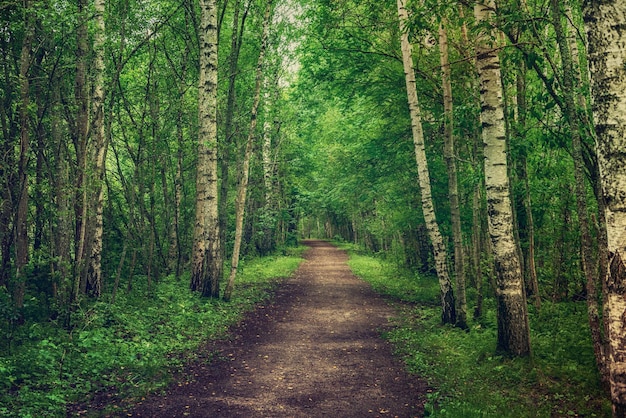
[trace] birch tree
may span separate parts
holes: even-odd
[[[95,13],[94,17],[95,23],[95,30],[93,46],[94,54],[93,108],[92,135],[92,158],[93,170],[91,174],[92,182],[90,189],[92,210],[90,214],[90,247],[86,281],[87,292],[93,296],[100,296],[102,289],[102,271],[101,264],[103,244],[103,216],[104,194],[103,185],[104,181],[106,149],[104,117],[104,100],[105,96],[104,83],[105,59],[105,23],[104,19],[105,7],[105,0],[95,0],[94,5]]]
[[[217,77],[218,61],[217,5],[215,0],[200,0],[201,14],[199,26],[200,40],[198,110],[199,125],[197,173],[196,178],[196,202],[190,286],[191,290],[201,292],[202,296],[219,297],[219,284],[222,274],[222,262],[218,215],[217,140]]]
[[[482,134],[484,149],[484,165],[486,192],[488,205],[488,226],[493,250],[496,278],[496,295],[498,311],[498,349],[511,354],[522,356],[530,354],[530,337],[523,277],[514,234],[514,221],[511,204],[506,149],[507,149],[503,106],[500,61],[492,40],[498,38],[493,31],[482,31],[477,42],[477,65],[481,88],[481,112]],[[475,4],[474,13],[477,24],[489,24],[494,16],[495,0],[487,0]]]
[[[613,0],[604,2],[587,2],[584,13],[589,46],[589,63],[592,81],[593,112],[597,137],[597,150],[606,215],[609,257],[609,267],[605,278],[607,295],[605,312],[607,313],[609,346],[608,361],[609,377],[614,417],[626,417],[626,323],[623,319],[626,315],[626,201],[626,120],[626,75],[623,64],[626,60],[626,32],[622,31],[626,23],[626,2]]]
[[[414,145],[424,218],[433,249],[438,279],[440,287],[442,310],[442,323],[455,323],[457,318],[453,292],[447,265],[447,253],[435,214],[425,149],[421,117],[421,111],[418,100],[411,45],[406,28],[408,20],[408,14],[404,0],[397,0],[401,39],[401,46],[408,102],[410,112]]]
[[[450,67],[448,53],[448,40],[446,24],[446,19],[442,19],[439,29],[439,42],[444,110],[444,156],[446,161],[448,176],[448,194],[450,202],[450,207],[454,249],[454,265],[456,292],[456,308],[457,316],[456,325],[461,328],[467,328],[467,306],[465,286],[465,272],[460,211],[454,133],[453,104]]]
[[[74,280],[72,294],[72,301],[78,299],[79,295],[85,293],[86,283],[83,273],[86,244],[87,210],[88,205],[86,179],[87,169],[87,151],[89,116],[89,104],[87,88],[87,56],[88,52],[87,7],[87,0],[78,0],[78,13],[79,23],[76,29],[76,68],[74,94],[77,110],[73,135],[73,139],[76,158],[75,195],[74,200],[75,224],[74,250],[75,255],[73,276]]]

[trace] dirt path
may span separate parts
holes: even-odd
[[[195,380],[187,384],[180,384],[171,388],[165,396],[149,398],[126,416],[137,417],[329,417],[422,417],[425,386],[423,382],[406,374],[401,363],[392,356],[389,344],[379,337],[380,331],[389,326],[388,319],[394,315],[394,310],[382,299],[370,290],[369,286],[354,276],[347,265],[347,255],[324,241],[307,241],[310,248],[305,254],[306,259],[294,276],[281,286],[271,304],[260,307],[233,331],[233,339],[221,348],[221,360],[192,370]]]

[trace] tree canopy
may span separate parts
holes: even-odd
[[[608,256],[602,170],[608,160],[597,154],[596,141],[605,137],[596,133],[589,80],[600,73],[588,70],[587,42],[581,2],[507,0],[472,2],[408,1],[406,19],[400,21],[396,1],[316,0],[247,0],[94,0],[4,1],[0,6],[0,182],[0,329],[6,337],[31,324],[54,319],[62,330],[73,330],[78,312],[95,303],[116,304],[116,295],[140,288],[152,299],[155,283],[185,277],[183,286],[218,300],[225,260],[254,257],[268,255],[308,237],[348,240],[420,274],[441,276],[442,265],[450,271],[458,309],[484,315],[483,300],[496,298],[499,319],[527,323],[526,300],[539,310],[543,301],[585,300],[600,378],[608,382],[611,334],[606,327]],[[519,318],[506,319],[503,295],[509,295],[501,258],[495,190],[508,196],[502,201],[510,210],[510,254],[503,259],[518,259]],[[420,120],[411,117],[401,50],[401,36],[407,35]],[[492,144],[485,134],[496,123],[485,116],[495,104],[502,107],[502,131]],[[424,168],[428,171],[433,216],[418,178]],[[423,133],[424,160],[416,159],[416,123]],[[530,355],[531,348],[516,349],[498,339],[498,347],[509,354]],[[493,156],[498,153],[501,182],[491,182]],[[497,65],[485,61],[488,54],[499,67],[488,85],[484,71]],[[432,237],[429,218],[436,221],[442,244]],[[13,337],[7,338],[2,349],[10,351]],[[465,312],[461,321],[449,320],[466,329]],[[513,330],[499,327],[499,338]],[[232,260],[233,279],[239,264]],[[444,34],[446,62],[442,60]],[[245,188],[237,202],[238,187]]]

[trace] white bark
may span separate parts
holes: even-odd
[[[104,58],[105,52],[105,23],[104,19],[105,7],[105,0],[94,0],[94,13],[95,29],[93,45],[94,55],[94,74],[92,108],[93,119],[92,126],[92,173],[90,177],[90,192],[92,196],[91,204],[93,209],[89,217],[90,227],[92,232],[86,282],[88,291],[92,296],[100,296],[102,284],[101,262],[103,245],[103,215],[104,193],[103,189],[107,146],[105,138],[104,111],[104,100],[105,96],[104,83],[105,62]]]
[[[266,76],[264,80],[264,100],[266,108],[264,124],[263,125],[263,139],[262,154],[263,172],[265,192],[265,206],[269,211],[272,199],[272,162],[271,158],[272,142],[272,126],[270,118],[272,112],[269,112],[270,104],[269,77]]]
[[[626,33],[623,29],[626,24],[626,3],[622,1],[606,1],[604,2],[589,2],[585,14],[589,46],[589,60],[592,83],[593,110],[597,140],[598,161],[606,206],[605,210],[607,226],[609,261],[608,275],[605,279],[608,293],[607,306],[610,351],[608,362],[614,417],[626,417],[626,324],[624,320],[626,316],[626,266],[623,262],[626,258],[626,74],[625,70],[626,56]]]
[[[456,323],[456,314],[453,293],[447,266],[447,254],[435,215],[424,143],[424,137],[422,128],[421,115],[417,94],[412,53],[412,46],[409,41],[408,34],[405,27],[408,21],[408,14],[403,0],[397,0],[401,38],[401,45],[408,101],[411,119],[413,139],[421,194],[423,214],[426,225],[433,248],[435,263],[441,291],[442,319],[444,323]]]
[[[487,33],[482,33],[477,42],[477,65],[481,86],[481,116],[484,158],[485,182],[489,217],[488,222],[494,257],[496,277],[496,294],[498,310],[498,349],[516,355],[530,355],[530,338],[526,304],[521,267],[514,235],[514,226],[507,166],[505,125],[499,56],[491,40],[498,38]],[[475,5],[474,13],[477,22],[487,22],[492,19],[495,8],[495,0],[487,0]]]
[[[217,7],[216,0],[201,0],[200,38],[200,65],[198,103],[199,120],[198,161],[196,184],[196,212],[192,258],[191,290],[199,291],[205,296],[218,297],[222,268],[218,215],[217,140],[217,71],[218,67],[217,56],[218,43],[217,24]]]

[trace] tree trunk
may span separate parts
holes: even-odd
[[[20,89],[20,108],[19,112],[20,126],[20,150],[18,166],[18,198],[17,211],[15,219],[16,247],[16,267],[15,280],[13,292],[14,304],[19,309],[23,308],[26,276],[24,272],[29,260],[28,237],[28,197],[29,192],[28,175],[30,128],[29,124],[30,86],[29,73],[31,57],[31,47],[34,36],[34,27],[29,0],[24,0],[25,34],[21,50],[19,79]]]
[[[35,132],[37,140],[35,178],[35,182],[32,201],[35,208],[33,246],[33,251],[36,252],[44,248],[48,250],[52,248],[48,243],[44,243],[45,210],[47,201],[51,200],[51,195],[46,196],[44,186],[45,148],[46,134],[43,121],[48,105],[44,96],[42,83],[37,83],[35,93],[37,100],[37,127]],[[43,57],[43,51],[40,51],[37,58],[37,66],[41,66],[41,60]]]
[[[576,96],[574,89],[574,81],[581,78],[576,76],[570,48],[562,22],[560,4],[559,0],[551,0],[552,17],[563,66],[563,99],[566,114],[569,124],[572,141],[572,155],[574,162],[575,191],[581,238],[582,268],[586,281],[588,316],[596,360],[599,370],[603,371],[605,363],[601,333],[597,295],[595,262],[594,262],[588,212],[586,186],[579,121]]]
[[[121,278],[122,271],[124,264],[128,245],[129,235],[130,234],[126,234],[126,238],[124,241],[122,252],[120,258],[117,269],[113,287],[111,297],[110,304],[114,304],[115,302],[117,291],[119,287],[119,283]]]
[[[522,356],[530,355],[530,336],[523,279],[513,229],[514,227],[507,167],[505,123],[503,111],[500,60],[491,40],[498,38],[488,33],[481,33],[477,43],[477,66],[481,84],[481,118],[484,149],[484,159],[485,179],[488,208],[489,232],[491,237],[496,277],[496,295],[498,311],[498,350],[515,355]],[[493,0],[475,4],[474,13],[478,24],[490,22],[494,14],[495,4]]]
[[[265,90],[264,95],[264,101],[266,105],[265,119],[263,126],[262,164],[263,166],[263,177],[265,201],[265,205],[266,211],[269,211],[271,207],[273,195],[272,178],[272,160],[271,156],[272,144],[272,124],[270,118],[270,114],[269,110],[270,106],[270,94],[269,77],[265,77],[264,82],[264,86]]]
[[[443,323],[456,323],[456,313],[454,297],[447,266],[447,253],[435,215],[424,143],[420,109],[417,95],[411,44],[410,44],[406,26],[408,22],[408,14],[403,0],[397,0],[401,39],[401,44],[408,102],[410,111],[415,152],[422,202],[423,214],[433,248],[435,263],[441,291],[442,315]]]
[[[596,225],[597,235],[597,276],[592,283],[587,282],[587,286],[594,286],[587,289],[588,314],[594,340],[598,338],[600,346],[594,346],[597,361],[602,381],[608,388],[609,382],[609,373],[607,359],[609,349],[607,340],[609,333],[607,328],[608,324],[606,320],[599,321],[599,299],[590,295],[597,295],[598,289],[601,288],[603,317],[608,318],[606,298],[607,294],[606,287],[606,281],[602,279],[607,276],[608,262],[608,254],[606,228],[606,217],[604,196],[602,192],[601,175],[599,167],[595,148],[591,153],[591,164],[586,163],[591,174],[590,178],[597,201],[598,217]],[[574,14],[570,2],[565,3],[565,12],[568,30],[567,35],[568,43],[571,51],[575,80],[575,85],[583,87],[577,89],[577,95],[578,111],[585,129],[592,143],[596,144],[597,140],[591,118],[592,111],[587,100],[587,94],[589,79],[586,63],[581,61],[578,43],[578,29],[575,24]],[[587,148],[582,140],[583,149]],[[596,326],[604,331],[595,330]]]
[[[77,109],[76,124],[73,138],[76,157],[76,176],[74,205],[75,215],[75,223],[74,280],[72,295],[72,301],[76,301],[81,293],[85,293],[86,285],[83,274],[86,241],[87,209],[88,204],[86,179],[87,169],[87,141],[89,117],[87,86],[87,59],[88,47],[87,42],[88,38],[87,27],[87,0],[78,0],[78,24],[76,32],[77,43],[76,56],[75,97]]]
[[[456,310],[457,316],[456,325],[463,329],[467,329],[467,309],[464,259],[458,187],[454,134],[453,105],[450,69],[448,54],[448,47],[447,32],[445,26],[446,22],[444,19],[439,28],[439,37],[440,59],[442,70],[442,83],[444,110],[444,153],[447,167],[448,179],[448,193],[449,197],[454,248],[454,261],[456,292]]]
[[[201,0],[200,36],[200,64],[198,101],[199,123],[198,156],[196,186],[196,204],[190,287],[192,291],[199,291],[204,296],[219,297],[219,286],[222,274],[222,255],[219,228],[218,209],[217,146],[217,72],[218,68],[217,51],[218,46],[217,31],[217,9],[216,0]]]
[[[473,259],[475,279],[475,285],[477,294],[476,299],[476,304],[473,315],[475,319],[483,316],[483,282],[482,259],[482,241],[481,237],[482,225],[483,223],[481,217],[482,208],[481,201],[481,184],[476,184],[474,187],[472,202],[472,218],[473,216],[472,233]]]
[[[12,71],[13,61],[9,59],[7,50],[9,46],[4,40],[2,44],[3,62],[3,77],[2,81],[3,91],[3,99],[0,105],[0,118],[3,141],[0,141],[0,180],[4,187],[0,187],[0,286],[5,287],[9,286],[9,279],[11,272],[11,252],[14,236],[13,232],[14,210],[16,189],[15,168],[16,168],[14,139],[16,138],[18,125],[15,121],[13,99],[15,95],[12,81],[14,80]]]
[[[105,0],[95,0],[94,5],[95,15],[94,13],[95,29],[93,45],[94,54],[93,83],[93,96],[92,101],[93,111],[92,134],[92,170],[89,190],[92,212],[88,218],[90,224],[88,228],[90,232],[89,253],[86,282],[86,291],[90,296],[99,297],[102,291],[102,271],[101,264],[103,244],[103,220],[105,160],[107,149],[107,143],[105,134],[104,113],[104,101],[105,97],[104,82],[105,63],[104,59],[105,51],[105,24],[104,20],[105,6]]]
[[[614,417],[626,417],[626,411],[626,328],[626,324],[623,319],[626,315],[626,235],[626,152],[626,74],[623,67],[623,63],[626,56],[626,32],[622,31],[626,23],[626,3],[619,1],[593,2],[589,1],[586,5],[584,17],[589,41],[589,61],[592,78],[593,111],[597,138],[598,163],[602,177],[603,193],[606,204],[605,210],[607,225],[609,264],[606,281],[609,342],[608,365]]]
[[[246,18],[251,2],[249,2],[239,23],[239,17],[242,0],[235,0],[233,15],[232,33],[231,40],[231,49],[229,57],[228,89],[225,119],[224,126],[224,137],[220,144],[220,160],[221,180],[219,202],[219,211],[220,235],[222,243],[222,256],[225,256],[226,242],[226,236],[228,225],[228,201],[229,181],[230,175],[229,171],[231,148],[235,142],[233,129],[236,99],[236,82],[238,71],[237,67],[242,41]]]
[[[590,111],[587,100],[586,92],[588,92],[588,84],[589,80],[588,75],[584,69],[584,63],[581,63],[581,56],[578,43],[578,29],[575,23],[575,18],[570,1],[564,2],[566,22],[565,26],[566,30],[567,43],[571,52],[571,57],[576,81],[580,87],[576,95],[577,102],[582,115],[583,115],[582,121],[586,124],[590,124]]]
[[[177,124],[178,149],[177,154],[177,165],[175,179],[175,199],[174,220],[173,233],[175,234],[174,238],[175,254],[175,275],[176,279],[180,279],[182,259],[181,226],[181,213],[183,181],[183,154],[184,140],[182,126],[181,124]]]
[[[72,222],[71,193],[69,185],[70,174],[67,144],[60,131],[60,87],[57,81],[54,87],[51,121],[51,137],[56,150],[55,155],[55,162],[54,191],[56,211],[56,226],[53,239],[55,248],[56,269],[59,277],[59,282],[52,285],[56,288],[54,292],[61,308],[68,302],[71,291],[70,269],[71,261],[70,250],[72,230]]]
[[[559,230],[554,229],[554,233],[557,237],[554,243],[553,272],[552,270],[553,280],[553,285],[552,298],[553,302],[561,302],[567,299],[569,284],[567,271],[565,271],[569,265],[567,258],[571,252],[571,248],[568,244],[568,232],[570,231],[571,219],[570,208],[572,203],[570,199],[573,193],[568,184],[562,190],[560,201],[562,206],[561,211],[561,221]]]
[[[473,314],[474,318],[482,318],[483,312],[484,289],[483,282],[483,255],[489,252],[489,246],[485,244],[485,240],[484,233],[487,215],[485,205],[483,205],[484,187],[484,174],[482,168],[482,161],[483,157],[482,146],[482,140],[477,122],[471,129],[470,139],[472,152],[472,160],[473,164],[479,172],[478,178],[474,187],[472,194],[472,261],[477,295],[476,296],[476,304]],[[458,9],[460,18],[462,19],[461,32],[461,52],[465,59],[470,62],[476,69],[476,56],[473,45],[470,43],[463,6],[459,5]],[[470,79],[466,84],[466,88],[471,91],[471,97],[472,101],[476,107],[480,107],[478,80]]]
[[[256,78],[251,119],[244,157],[242,164],[242,171],[237,193],[236,206],[236,214],[235,218],[236,224],[234,245],[231,263],[231,269],[227,286],[224,293],[224,300],[229,301],[231,297],[238,268],[242,237],[244,213],[249,175],[249,166],[252,153],[257,122],[257,117],[260,98],[260,92],[263,75],[263,66],[268,40],[269,28],[271,20],[271,15],[272,1],[268,0],[266,6],[264,16],[262,34],[262,40],[256,70]]]
[[[524,272],[526,277],[527,293],[533,297],[534,304],[536,309],[540,309],[541,303],[541,298],[539,292],[537,275],[535,261],[535,238],[534,221],[532,211],[532,203],[530,193],[530,188],[527,171],[526,130],[527,109],[526,102],[526,76],[527,70],[525,62],[520,62],[516,76],[517,94],[517,121],[515,130],[518,138],[523,143],[517,163],[517,172],[519,179],[523,184],[523,202],[525,217],[526,245],[523,257],[525,264]]]
[[[132,290],[132,285],[133,279],[137,256],[137,249],[134,249],[132,254],[131,261],[129,268],[127,283],[126,289],[126,293],[129,294]]]
[[[593,155],[591,159],[594,163],[588,165],[591,176],[591,181],[597,200],[599,221],[597,231],[597,255],[594,264],[594,257],[592,253],[587,255],[590,269],[597,266],[588,276],[586,282],[588,317],[593,342],[596,361],[603,383],[608,386],[609,382],[609,373],[607,361],[608,344],[607,340],[608,332],[602,329],[606,327],[606,321],[600,321],[600,303],[597,296],[600,282],[607,272],[606,222],[604,213],[605,207],[604,198],[602,194],[598,166],[597,156]],[[578,114],[585,129],[594,145],[596,141],[591,120],[591,113],[585,93],[587,90],[589,78],[581,62],[578,44],[578,32],[575,22],[572,8],[570,3],[566,2],[565,7],[567,44],[571,53],[574,81],[574,85],[580,86],[575,93]],[[581,137],[581,154],[585,145],[585,137]],[[582,167],[585,165],[583,155],[580,155],[581,160],[578,164]],[[589,224],[587,235],[591,241],[591,226]],[[591,243],[582,247],[591,252]],[[606,302],[602,308],[606,309]]]
[[[181,233],[181,210],[182,200],[183,178],[184,129],[183,112],[185,105],[186,84],[187,76],[187,63],[190,52],[188,43],[186,44],[182,62],[182,68],[180,68],[181,78],[178,83],[178,90],[179,98],[176,123],[177,152],[176,163],[176,171],[174,181],[174,199],[173,224],[171,228],[170,245],[168,255],[168,271],[174,271],[176,279],[180,278],[182,258]],[[173,68],[174,74],[178,72],[179,68]]]
[[[264,200],[261,217],[263,219],[262,226],[262,233],[257,245],[262,255],[268,254],[275,249],[277,241],[277,236],[276,234],[278,221],[277,216],[274,186],[274,180],[275,152],[272,151],[278,148],[280,129],[280,124],[272,120],[275,112],[273,103],[277,102],[280,89],[277,88],[279,76],[275,73],[276,69],[273,67],[271,76],[269,73],[265,76],[264,85],[264,89],[265,117],[263,127],[263,138],[261,150],[262,157]]]

